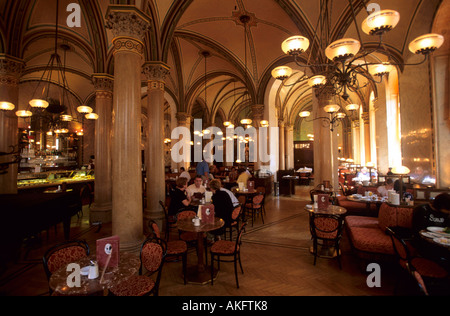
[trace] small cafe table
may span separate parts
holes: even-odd
[[[91,280],[87,276],[81,275],[81,280],[80,287],[76,287],[70,288],[67,284],[67,279],[72,272],[72,271],[67,272],[67,266],[53,273],[50,278],[49,282],[49,286],[56,294],[64,296],[80,296],[103,295],[104,291],[119,283],[129,277],[138,273],[140,265],[140,257],[134,254],[124,252],[120,254],[118,267],[108,267],[104,275],[103,282],[100,284],[100,279],[103,271],[99,267],[99,278]],[[90,260],[96,261],[95,256],[88,256],[73,263],[79,264],[81,269],[82,268],[90,265]]]
[[[388,200],[385,198],[381,198],[375,195],[369,197],[365,197],[365,196],[360,198],[350,195],[348,197],[347,195],[347,200],[354,202],[365,203],[366,205],[367,211],[367,215],[378,216],[379,210],[382,204]],[[376,214],[372,214],[371,207],[372,203],[376,205]]]
[[[208,284],[211,280],[211,267],[204,263],[204,233],[212,231],[219,229],[223,227],[225,223],[221,218],[216,217],[214,220],[214,223],[206,223],[201,221],[200,226],[195,226],[191,218],[185,219],[181,219],[177,221],[177,228],[182,231],[189,232],[197,233],[197,252],[198,262],[196,266],[187,267],[187,274],[186,278],[189,283],[198,284]],[[213,274],[215,279],[217,275],[217,270],[215,270]]]

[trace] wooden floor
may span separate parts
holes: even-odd
[[[316,266],[313,265],[313,257],[309,251],[311,244],[307,212],[303,208],[309,201],[309,187],[298,185],[296,195],[291,197],[268,197],[266,201],[267,215],[264,226],[259,219],[252,228],[250,224],[243,237],[242,252],[243,275],[239,272],[240,289],[236,288],[232,263],[222,263],[220,271],[214,285],[184,285],[181,272],[181,262],[169,262],[165,264],[160,289],[160,296],[341,296],[393,295],[397,271],[395,264],[381,264],[381,288],[368,288],[366,280],[369,273],[365,272],[367,263],[360,261],[352,252],[345,234],[342,243],[342,271],[335,259],[318,259]],[[32,296],[47,295],[48,288],[41,258],[46,249],[63,240],[62,227],[58,227],[57,234],[53,229],[47,235],[44,231],[40,238],[24,244],[18,262],[9,265],[7,271],[0,276],[0,296]],[[85,239],[94,250],[95,240],[111,235],[111,225],[104,225],[98,233],[97,227],[89,227],[87,207],[82,218],[73,217],[71,235],[72,239]],[[188,261],[195,264],[196,256],[195,250],[188,253]]]

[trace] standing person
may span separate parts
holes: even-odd
[[[230,226],[232,220],[231,218],[234,207],[231,199],[229,195],[226,191],[221,190],[221,181],[215,179],[210,182],[210,188],[213,193],[212,200],[212,204],[214,205],[215,215],[216,216],[224,220],[225,224],[222,228],[217,230],[212,233],[217,236],[225,233],[225,227]]]
[[[169,216],[175,216],[180,210],[189,206],[191,201],[190,197],[186,195],[187,183],[187,179],[183,177],[179,177],[176,181],[176,186],[175,190],[171,193],[170,197],[171,197],[168,213]]]
[[[202,176],[203,180],[205,180],[209,179],[209,166],[207,162],[206,162],[204,158],[200,163],[197,164],[196,171],[197,175],[198,175]]]
[[[245,188],[247,185],[248,180],[251,178],[251,174],[245,169],[243,168],[239,170],[239,176],[236,182],[239,183],[244,183]]]

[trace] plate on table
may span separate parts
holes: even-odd
[[[307,204],[306,207],[308,209],[312,209],[313,205],[309,204]]]
[[[433,232],[439,232],[443,233],[445,228],[444,227],[440,227],[430,226],[432,227],[427,227],[427,230]]]
[[[450,239],[446,238],[442,238],[444,237],[440,238],[434,238],[433,241],[439,244],[447,246],[450,246]]]

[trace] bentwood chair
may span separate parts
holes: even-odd
[[[46,251],[43,257],[43,265],[48,281],[53,273],[69,264],[77,261],[90,255],[89,245],[84,241],[78,240],[70,241],[59,244],[51,248]],[[52,294],[51,288],[49,293]]]
[[[166,255],[167,246],[164,240],[155,237],[151,237],[145,240],[141,248],[140,257],[141,264],[139,271],[139,275],[132,276],[110,288],[109,293],[110,296],[147,296],[151,295],[158,296],[162,270]],[[144,275],[144,268],[146,271],[146,275]],[[156,274],[155,278],[151,277]]]
[[[179,239],[184,241],[191,247],[197,247],[198,237],[197,233],[193,232],[189,232],[179,231]],[[177,220],[189,219],[190,220],[197,216],[197,213],[193,211],[185,210],[186,211],[182,211],[177,214]],[[208,239],[204,238],[204,246],[206,250],[207,244],[207,240]],[[207,257],[207,251],[205,251],[205,254],[206,262],[208,262]]]
[[[342,269],[340,257],[340,251],[339,247],[342,235],[342,232],[344,221],[340,216],[327,214],[317,214],[311,211],[310,216],[310,230],[312,235],[313,243],[314,265],[316,265],[316,261],[318,256],[318,247],[334,247],[339,265],[340,269]]]
[[[264,193],[260,192],[258,192],[258,194],[254,196],[253,197],[250,202],[246,202],[245,208],[246,212],[251,216],[252,223],[252,227],[258,215],[260,215],[263,224],[264,224],[263,203],[264,197]]]
[[[237,232],[241,218],[243,212],[242,211],[243,207],[240,205],[236,207],[235,207],[232,213],[231,218],[231,222],[230,224],[225,226],[225,240],[226,238],[227,232],[229,232],[229,238],[230,242],[232,239],[233,229],[236,229]]]
[[[170,232],[171,230],[176,228],[176,219],[173,217],[168,215],[168,209],[161,200],[159,203],[163,210],[165,215],[165,240],[168,241],[170,237]]]
[[[240,268],[242,273],[244,273],[242,266],[240,254],[241,250],[241,241],[243,232],[247,224],[245,221],[241,226],[239,230],[238,235],[235,241],[220,240],[215,242],[211,247],[210,251],[211,257],[211,285],[213,285],[214,261],[218,261],[218,268],[220,271],[220,262],[233,262],[234,266],[235,276],[237,288],[239,288],[239,285],[237,269],[237,262],[239,262]],[[221,259],[221,257],[232,257],[232,259]]]
[[[187,257],[187,252],[188,248],[186,242],[182,240],[178,240],[168,241],[166,240],[167,245],[167,249],[166,262],[173,261],[171,262],[177,261],[181,257],[182,262],[184,281],[185,286],[186,284],[186,279]],[[152,220],[149,220],[149,229],[153,234],[155,238],[160,238],[160,231],[158,226],[156,222]]]
[[[430,292],[434,292],[431,288],[427,289],[427,287],[433,286],[436,291],[443,290],[447,291],[450,290],[448,283],[448,273],[445,269],[435,262],[429,259],[418,256],[416,251],[407,240],[412,238],[404,235],[403,233],[403,229],[398,227],[388,227],[386,231],[390,235],[397,258],[400,265],[418,286],[420,291],[425,295],[429,295]],[[441,286],[441,284],[447,284],[447,286]],[[425,285],[429,283],[430,286]]]

